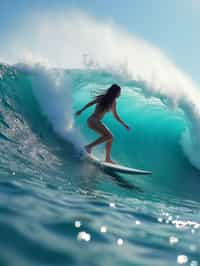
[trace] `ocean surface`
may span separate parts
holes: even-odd
[[[76,265],[87,266],[132,266],[157,265],[161,266],[186,265],[195,266],[200,265],[200,172],[199,145],[200,141],[199,114],[195,107],[193,97],[186,94],[174,105],[170,94],[162,93],[138,79],[131,79],[113,71],[87,68],[77,69],[45,68],[38,64],[30,66],[24,64],[12,65],[0,64],[0,266]],[[112,175],[102,171],[79,156],[82,146],[98,137],[86,125],[86,120],[94,108],[87,109],[80,117],[74,118],[74,112],[91,100],[95,93],[107,88],[113,83],[118,83],[122,88],[122,94],[118,101],[117,109],[120,116],[131,128],[130,132],[126,131],[113,117],[110,113],[103,120],[113,133],[115,139],[112,151],[112,158],[126,166],[153,171],[153,175],[145,176]],[[93,151],[100,158],[104,158],[104,146],[102,145]]]

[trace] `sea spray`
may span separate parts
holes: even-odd
[[[75,145],[77,149],[83,149],[83,137],[79,129],[74,127],[74,116],[71,87],[70,81],[66,75],[64,75],[64,70],[53,69],[41,64],[29,64],[17,64],[16,67],[22,70],[26,73],[29,74],[33,90],[42,110],[43,114],[48,118],[52,125],[54,130],[63,138],[71,142]]]

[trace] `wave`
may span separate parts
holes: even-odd
[[[198,154],[200,149],[200,130],[199,126],[200,112],[199,102],[200,98],[198,87],[184,72],[180,71],[170,59],[159,49],[151,45],[140,38],[130,35],[112,22],[100,22],[91,17],[83,12],[74,10],[74,11],[40,14],[32,14],[29,18],[29,23],[19,26],[12,38],[12,42],[15,48],[8,46],[4,54],[10,53],[11,57],[7,59],[13,62],[22,57],[26,57],[26,71],[30,72],[34,92],[41,107],[53,125],[56,131],[63,136],[66,134],[66,127],[67,125],[69,139],[71,133],[71,141],[80,140],[82,133],[73,127],[73,112],[72,103],[74,99],[74,84],[70,84],[72,77],[66,77],[62,68],[67,69],[86,69],[85,75],[87,76],[90,71],[97,71],[90,75],[91,81],[87,77],[88,88],[95,87],[104,87],[110,83],[102,81],[96,80],[103,73],[108,73],[108,77],[109,81],[116,81],[134,91],[137,86],[145,97],[155,97],[161,102],[173,111],[181,110],[184,114],[185,130],[182,134],[179,141],[182,145],[184,153],[195,167],[200,168],[200,162],[198,158]],[[37,61],[42,60],[58,70],[51,70],[47,67],[38,66],[38,64],[30,66],[30,61]],[[76,85],[78,90],[85,82],[83,77],[82,84]],[[78,141],[77,146],[81,145],[82,141]],[[34,43],[30,42],[34,36]],[[75,137],[74,138],[74,134],[79,134]],[[67,99],[66,104],[64,99]]]
[[[69,70],[53,69],[38,65],[29,65],[19,64],[14,66],[9,66],[1,65],[1,73],[2,75],[0,83],[2,92],[1,99],[2,103],[6,102],[6,109],[4,104],[1,105],[3,126],[1,129],[1,134],[13,142],[21,143],[20,148],[23,152],[24,156],[30,156],[35,161],[40,160],[41,156],[45,158],[50,158],[48,150],[59,145],[55,141],[56,135],[63,137],[68,144],[73,143],[76,150],[81,149],[83,144],[96,137],[96,135],[86,127],[85,121],[91,110],[87,110],[82,116],[75,121],[74,118],[74,111],[84,105],[90,97],[94,89],[101,89],[107,87],[116,80],[123,88],[123,93],[119,100],[118,110],[122,118],[131,126],[132,130],[130,133],[125,131],[109,114],[104,121],[110,128],[116,138],[112,153],[114,158],[125,164],[146,169],[151,169],[161,179],[165,180],[167,175],[167,182],[174,178],[178,172],[181,178],[185,176],[192,175],[192,169],[188,161],[185,157],[182,149],[180,145],[181,135],[187,130],[187,122],[183,110],[180,109],[172,112],[163,98],[154,97],[146,94],[144,85],[137,81],[125,80],[119,75],[100,70]],[[97,152],[101,158],[103,155],[103,147],[98,147]],[[71,150],[66,145],[66,152],[73,161]],[[52,129],[50,128],[49,123],[57,135],[51,134]],[[8,149],[13,149],[11,144]],[[6,110],[9,105],[9,112]],[[38,140],[37,135],[40,136]]]

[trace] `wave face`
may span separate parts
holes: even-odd
[[[183,178],[187,184],[188,176],[197,176],[198,172],[192,159],[185,151],[190,151],[194,157],[196,155],[191,151],[199,144],[197,139],[194,147],[190,140],[194,138],[190,134],[197,134],[195,110],[188,109],[187,103],[183,103],[175,110],[171,108],[171,104],[162,96],[150,94],[145,84],[137,81],[127,80],[116,74],[100,70],[67,70],[49,69],[38,65],[30,66],[22,64],[12,66],[1,65],[2,104],[6,106],[2,110],[2,128],[1,135],[12,147],[13,143],[21,143],[20,151],[24,149],[28,152],[30,144],[30,153],[36,155],[38,149],[46,154],[46,149],[42,150],[42,140],[37,140],[37,135],[42,136],[43,143],[54,143],[54,138],[58,138],[74,148],[74,153],[78,154],[85,144],[98,136],[86,127],[86,120],[94,108],[88,109],[80,118],[74,119],[74,112],[82,107],[94,96],[96,91],[100,91],[116,81],[123,88],[122,95],[118,101],[118,111],[120,115],[132,128],[131,132],[128,132],[118,123],[110,113],[103,119],[115,136],[115,140],[112,151],[113,158],[126,165],[133,167],[148,169],[152,170],[162,183],[172,185],[172,179],[175,186]],[[104,155],[104,146],[102,145],[95,150],[99,157],[103,159]],[[55,135],[49,137],[50,133]],[[33,145],[36,141],[37,145]]]
[[[131,80],[126,80],[118,75],[101,70],[62,70],[50,69],[40,66],[29,66],[20,64],[14,67],[2,65],[1,70],[2,75],[1,80],[2,87],[5,86],[5,79],[9,87],[6,91],[6,95],[11,91],[9,101],[14,100],[14,114],[21,112],[23,124],[27,120],[33,125],[36,120],[42,124],[35,126],[34,130],[43,132],[43,134],[48,136],[48,129],[43,128],[43,120],[47,121],[51,126],[53,131],[73,145],[75,145],[76,149],[82,148],[83,144],[96,136],[87,127],[85,121],[92,110],[88,110],[82,115],[80,119],[74,120],[74,114],[75,110],[80,108],[84,105],[95,95],[95,91],[100,91],[107,88],[111,84],[115,82],[119,83],[123,89],[122,94],[118,102],[118,110],[120,116],[131,126],[132,130],[129,134],[114,119],[110,113],[105,119],[105,122],[110,128],[116,139],[113,149],[113,155],[116,159],[132,166],[143,167],[152,169],[161,174],[161,172],[176,173],[183,170],[183,173],[190,171],[192,167],[190,161],[184,154],[185,149],[184,140],[191,129],[196,130],[195,123],[195,117],[186,109],[186,105],[182,104],[183,108],[171,109],[167,99],[162,96],[154,96],[154,93],[150,94],[143,83]],[[16,97],[13,93],[13,84],[16,91]],[[99,153],[103,153],[103,148],[98,148]],[[167,170],[168,165],[172,166]]]

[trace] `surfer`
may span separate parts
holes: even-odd
[[[112,161],[110,156],[111,150],[112,145],[114,138],[111,132],[110,131],[101,121],[106,112],[112,111],[113,114],[117,121],[121,123],[127,130],[130,130],[130,127],[123,121],[122,121],[117,113],[116,108],[116,99],[120,96],[121,92],[121,87],[116,84],[114,84],[110,87],[107,90],[101,94],[97,95],[94,99],[87,104],[80,110],[76,112],[77,116],[81,114],[84,110],[93,105],[96,104],[96,106],[93,114],[88,118],[87,123],[88,127],[90,128],[99,134],[100,134],[100,137],[94,141],[89,144],[85,146],[85,150],[89,153],[91,153],[93,147],[100,144],[104,142],[106,142],[106,154],[105,161],[107,162],[114,163],[116,162]]]

